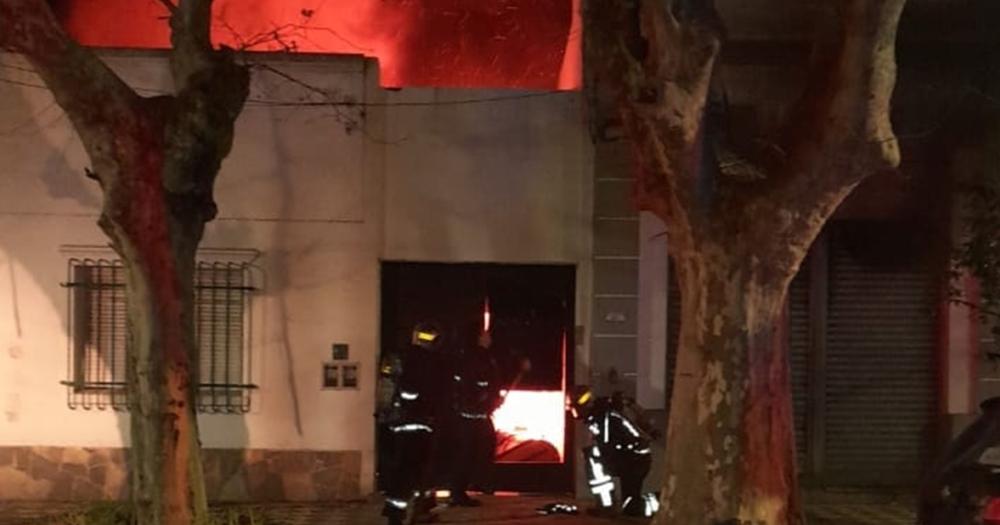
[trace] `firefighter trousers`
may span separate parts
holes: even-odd
[[[603,508],[611,508],[614,504],[614,477],[619,478],[621,489],[621,500],[623,506],[642,499],[642,488],[643,482],[650,469],[651,459],[649,454],[641,454],[631,451],[621,451],[602,447],[592,446],[584,449],[585,465],[589,487],[599,506]]]
[[[462,497],[471,484],[476,483],[483,491],[492,489],[492,473],[496,442],[494,425],[489,417],[475,418],[458,417],[453,420],[452,435],[450,444],[454,452],[449,487],[453,497]]]
[[[395,425],[390,428],[389,437],[390,443],[386,451],[388,455],[384,472],[385,476],[384,485],[386,499],[382,515],[399,518],[406,515],[415,493],[426,488],[433,435],[431,429],[424,425]]]

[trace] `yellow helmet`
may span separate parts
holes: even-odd
[[[411,339],[411,344],[426,348],[434,348],[438,346],[442,337],[440,331],[433,325],[426,323],[419,323],[413,328]]]
[[[568,393],[568,408],[575,419],[579,419],[585,417],[593,405],[594,401],[594,395],[590,387],[584,386],[578,386]]]

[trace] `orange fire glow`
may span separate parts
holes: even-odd
[[[483,332],[486,333],[490,331],[491,323],[491,314],[488,297],[485,301],[483,316]]]
[[[512,390],[504,393],[504,402],[493,415],[493,421],[499,438],[496,454],[497,462],[528,462],[561,463],[565,462],[565,422],[567,375],[567,337],[564,332],[561,339],[562,377],[561,390],[543,391]]]
[[[358,54],[379,59],[382,86],[505,87],[540,89],[578,89],[580,85],[580,25],[577,0],[300,0],[293,2],[285,0],[215,0],[213,35],[218,44],[258,51],[289,50],[317,54]],[[157,0],[55,0],[55,9],[71,34],[86,46],[119,48],[162,49],[170,45],[165,7]]]
[[[564,394],[560,391],[525,391],[513,390],[508,393],[502,405],[493,415],[493,421],[499,435],[497,457],[497,462],[564,462],[565,419],[564,414]],[[518,449],[530,446],[534,443],[533,450],[523,452]]]

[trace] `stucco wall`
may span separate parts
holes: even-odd
[[[386,220],[385,255],[386,259],[447,261],[576,262],[586,259],[590,225],[588,190],[583,183],[590,144],[583,127],[582,95],[571,93],[522,93],[464,90],[414,89],[391,94],[390,103],[401,104],[390,113],[387,123]]]

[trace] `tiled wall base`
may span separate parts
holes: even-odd
[[[222,449],[207,449],[203,451],[206,482],[209,499],[215,501],[324,501],[360,498],[361,452],[357,451],[226,450]],[[0,500],[38,500],[77,501],[127,498],[127,481],[126,449],[54,447],[0,447]]]

